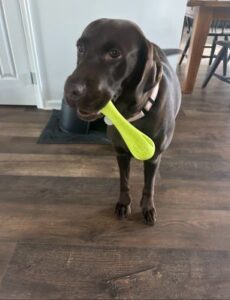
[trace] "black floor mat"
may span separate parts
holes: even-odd
[[[42,144],[111,144],[111,142],[106,136],[106,126],[101,122],[93,122],[91,126],[88,134],[77,134],[67,133],[62,131],[59,126],[59,122],[61,115],[61,111],[57,110],[53,110],[50,118],[46,126],[42,132],[37,142],[37,143]]]

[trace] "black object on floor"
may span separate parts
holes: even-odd
[[[107,127],[102,118],[93,122],[86,122],[79,119],[76,114],[75,110],[68,106],[63,99],[62,107],[61,111],[57,110],[53,110],[50,118],[47,125],[42,132],[37,142],[40,144],[111,144],[110,140],[106,137],[106,129]]]

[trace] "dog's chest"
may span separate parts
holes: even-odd
[[[119,132],[114,126],[108,126],[107,129],[107,134],[110,139],[111,139],[113,146],[120,148],[126,151],[127,152],[129,152],[129,150],[127,146]],[[142,119],[132,123],[133,126],[138,129],[142,132],[146,134],[151,137],[153,136],[151,122],[146,123],[144,119],[144,118]]]
[[[128,152],[129,152],[128,148],[125,143],[123,139],[117,129],[113,126],[108,126],[107,129],[107,134],[110,139],[111,139],[113,146],[115,146],[117,148],[121,148]]]

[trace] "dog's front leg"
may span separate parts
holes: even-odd
[[[161,156],[158,156],[156,160],[152,161],[145,161],[144,164],[144,187],[141,201],[140,203],[145,220],[146,224],[150,225],[154,225],[156,222],[156,211],[154,201],[154,188],[156,177],[157,171],[159,167],[160,163]]]
[[[120,192],[119,199],[116,205],[115,212],[118,218],[121,219],[125,217],[130,213],[131,213],[131,200],[129,184],[130,163],[131,157],[129,154],[118,154],[117,156],[117,160],[119,168],[120,176]]]

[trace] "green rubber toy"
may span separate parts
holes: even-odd
[[[155,150],[155,145],[152,139],[150,138],[132,125],[122,116],[110,100],[105,106],[105,107],[101,109],[101,113],[105,115],[112,123],[120,133],[127,146],[134,157],[139,160],[147,160],[154,156]]]

